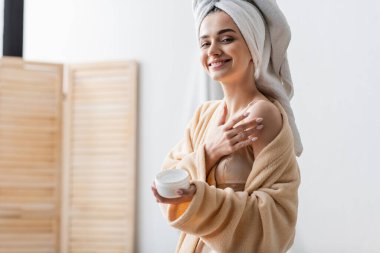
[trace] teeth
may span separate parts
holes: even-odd
[[[223,61],[219,61],[221,62],[215,62],[211,63],[211,67],[212,66],[214,67],[219,66],[223,64]]]

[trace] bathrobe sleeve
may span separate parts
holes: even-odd
[[[184,211],[184,206],[178,205],[171,205],[169,209],[168,218],[170,225],[186,233],[196,235],[216,251],[221,253],[226,252],[231,252],[242,253],[249,252],[278,253],[285,252],[293,243],[297,213],[297,198],[298,178],[296,168],[293,169],[295,170],[270,187],[261,188],[251,193],[245,192],[234,192],[230,187],[222,190],[201,181],[194,181],[198,190]]]
[[[181,168],[186,170],[189,174],[191,180],[201,180],[205,181],[206,170],[206,166],[204,144],[199,142],[199,138],[204,132],[207,126],[207,123],[215,109],[217,105],[216,102],[208,101],[197,108],[192,118],[187,125],[184,136],[170,151],[166,157],[161,167],[162,170]],[[185,211],[190,203],[189,201],[175,206],[175,212],[179,215]],[[174,207],[174,206],[165,204],[160,204],[161,210],[167,219],[169,210]]]

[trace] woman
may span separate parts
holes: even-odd
[[[297,194],[300,178],[296,155],[301,153],[302,147],[289,103],[292,92],[292,87],[286,57],[286,50],[290,37],[286,21],[274,1],[264,0],[248,1],[238,0],[194,1],[194,11],[201,54],[201,62],[208,75],[222,85],[224,93],[224,100],[206,102],[197,109],[186,130],[185,138],[170,151],[163,165],[164,170],[179,167],[186,169],[190,174],[192,181],[190,188],[178,190],[179,198],[167,199],[159,195],[153,183],[152,190],[158,202],[166,205],[166,217],[172,226],[182,231],[176,252],[221,252],[246,253],[250,252],[277,253],[284,252],[291,247],[294,240],[298,200]]]

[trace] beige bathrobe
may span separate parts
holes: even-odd
[[[170,225],[182,231],[178,243],[176,252],[187,253],[193,253],[200,238],[214,250],[221,253],[279,253],[286,252],[293,243],[297,216],[298,196],[297,192],[300,182],[300,176],[293,145],[293,137],[286,113],[277,101],[273,102],[281,111],[283,118],[283,124],[282,129],[275,139],[264,148],[255,159],[252,169],[243,192],[234,192],[231,188],[219,189],[215,187],[215,178],[213,169],[206,180],[204,145],[204,139],[207,128],[211,122],[217,120],[218,110],[221,110],[222,100],[206,102],[198,108],[187,128],[184,139],[173,148],[165,159],[163,166],[164,170],[179,167],[186,169],[197,189],[192,201],[178,205],[168,205],[166,215]]]

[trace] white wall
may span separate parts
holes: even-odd
[[[378,63],[380,56],[380,37],[377,31],[380,24],[380,3],[375,0],[318,1],[280,0],[279,3],[288,18],[293,33],[289,56],[295,87],[295,96],[292,102],[305,147],[304,155],[299,159],[302,175],[302,184],[300,188],[300,198],[298,231],[293,253],[380,252],[380,218],[380,192],[376,187],[380,177],[380,168],[377,159],[380,123],[379,114],[380,100],[375,96],[380,93]],[[138,214],[138,252],[144,253],[159,252],[173,252],[176,244],[177,233],[166,224],[150,192],[150,186],[167,152],[181,137],[184,127],[184,103],[187,97],[186,88],[197,52],[191,13],[191,1],[181,1],[85,0],[25,0],[25,14],[24,55],[26,59],[68,63],[124,59],[136,59],[140,64],[140,106]]]
[[[188,77],[189,59],[192,59],[195,45],[190,7],[191,3],[185,4],[181,1],[165,1],[103,0],[25,0],[25,29],[24,58],[31,60],[37,60],[68,63],[74,63],[108,60],[136,59],[140,65],[139,132],[139,142],[138,197],[138,252],[146,253],[157,252],[173,252],[175,248],[178,234],[166,224],[150,191],[150,187],[155,175],[159,170],[164,157],[169,149],[180,137],[184,128],[184,124],[176,120],[181,113],[181,104],[185,97],[182,91],[185,87],[184,82]]]
[[[380,75],[378,60],[380,56],[380,16],[380,2],[374,0],[350,1],[295,1],[285,0],[280,2],[292,28],[293,38],[290,48],[290,56],[296,93],[293,105],[306,149],[300,160],[302,175],[302,184],[300,190],[300,201],[298,231],[295,248],[297,252],[380,252],[380,192],[377,186],[380,178],[380,166],[377,160],[380,137],[379,99],[380,89]]]

